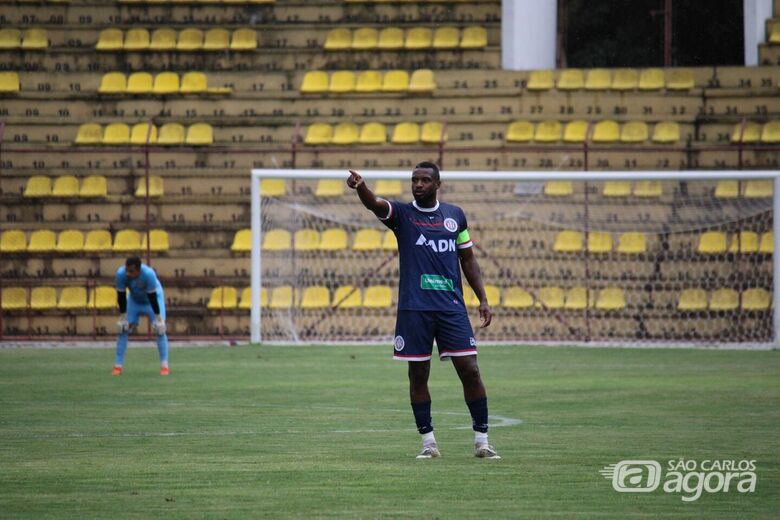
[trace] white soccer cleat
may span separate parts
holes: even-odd
[[[492,459],[501,459],[494,448],[488,444],[475,444],[475,457],[479,458]]]
[[[416,459],[426,459],[437,458],[441,456],[440,452],[435,444],[431,445],[424,446],[422,450],[419,455],[417,455]]]

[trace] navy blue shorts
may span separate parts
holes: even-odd
[[[394,359],[410,361],[426,361],[431,359],[434,339],[437,345],[440,359],[456,356],[477,355],[476,340],[467,313],[460,311],[422,311],[398,310],[394,342]]]

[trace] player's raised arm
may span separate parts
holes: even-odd
[[[479,314],[482,321],[481,328],[489,326],[492,320],[492,314],[484,287],[479,266],[476,257],[473,252],[473,248],[459,249],[461,266],[468,282],[474,291],[480,303],[479,308]]]
[[[349,170],[350,174],[346,181],[347,185],[352,189],[356,190],[360,199],[364,206],[375,214],[379,219],[387,219],[390,211],[390,203],[383,199],[377,198],[373,192],[369,189],[364,180],[355,170]]]

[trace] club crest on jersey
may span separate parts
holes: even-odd
[[[435,252],[441,252],[456,251],[456,244],[454,239],[450,239],[428,240],[422,233],[416,242],[416,246],[422,246],[429,247]]]
[[[443,224],[445,228],[446,229],[451,232],[456,232],[458,228],[458,224],[457,223],[454,219],[450,218],[446,218],[443,223]]]
[[[394,338],[393,344],[395,350],[400,352],[404,348],[405,344],[404,338],[399,335]]]

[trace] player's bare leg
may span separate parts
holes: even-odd
[[[431,399],[428,387],[428,382],[430,371],[430,360],[426,361],[412,361],[408,362],[408,373],[410,384],[410,395],[411,403],[418,431],[422,435],[423,448],[417,458],[424,459],[439,457],[440,455],[433,432],[431,416]]]
[[[475,433],[475,456],[481,458],[500,458],[493,447],[489,445],[487,436],[488,426],[488,412],[486,391],[481,378],[476,356],[451,357],[454,366],[463,386],[465,400],[473,420],[473,429]]]

